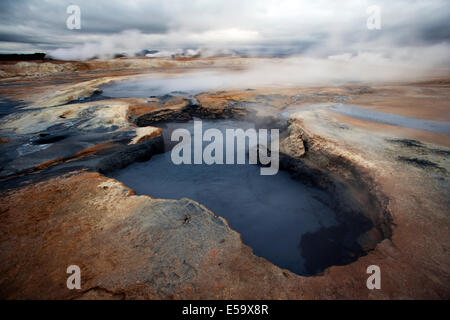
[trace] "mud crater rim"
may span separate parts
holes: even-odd
[[[331,196],[330,207],[336,214],[338,224],[323,227],[315,232],[305,232],[299,241],[299,247],[302,251],[302,255],[309,265],[300,270],[279,264],[263,254],[256,252],[254,246],[246,242],[245,232],[234,227],[234,222],[224,213],[209,206],[203,201],[197,201],[216,214],[224,218],[230,223],[231,228],[241,234],[241,238],[245,244],[252,248],[255,255],[265,258],[273,264],[303,276],[311,276],[319,274],[328,268],[337,265],[347,265],[357,260],[375,248],[377,244],[386,238],[391,238],[391,231],[392,219],[387,208],[387,200],[378,194],[371,194],[374,189],[371,185],[365,185],[366,181],[360,181],[370,198],[370,205],[374,205],[375,209],[370,213],[365,212],[365,206],[358,203],[347,189],[345,183],[338,182],[329,172],[312,168],[308,164],[304,159],[294,159],[280,152],[280,172],[289,174],[299,184],[318,189]],[[197,117],[204,121],[251,121],[255,127],[273,128],[277,126],[280,130],[280,136],[286,136],[290,122],[273,116],[263,118],[257,117],[248,110],[244,116],[239,108],[237,116],[233,106],[224,107],[223,113],[215,114],[191,101],[188,106],[179,110],[171,110],[167,117],[152,119],[160,110],[146,114],[132,120],[137,126],[154,126],[163,128],[163,135],[165,132],[164,126],[178,124],[183,124]],[[116,175],[120,170],[115,170],[109,175],[126,184],[139,194],[138,190]],[[339,252],[342,256],[330,255],[330,251]],[[188,196],[181,194],[176,199],[184,198]],[[161,154],[169,154],[166,147]],[[143,193],[154,197],[156,194]],[[305,140],[305,150],[309,142]],[[157,198],[167,199],[168,197],[161,196]],[[335,242],[341,239],[343,243]],[[351,167],[351,171],[357,170]],[[145,163],[153,163],[149,161]]]

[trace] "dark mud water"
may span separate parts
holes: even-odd
[[[22,102],[10,100],[6,98],[0,98],[0,118],[15,112],[18,111],[20,106],[24,106]]]
[[[153,157],[147,162],[134,164],[110,175],[135,190],[137,194],[144,194],[159,198],[179,199],[185,197],[198,201],[217,214],[226,218],[233,229],[241,233],[243,241],[253,249],[255,254],[265,258],[277,265],[301,275],[309,275],[317,273],[330,266],[329,261],[339,262],[339,252],[335,252],[333,248],[321,247],[320,251],[330,249],[328,254],[335,258],[326,261],[312,270],[307,267],[307,261],[302,253],[301,240],[303,235],[329,229],[337,225],[336,215],[331,208],[329,196],[320,190],[307,186],[297,180],[292,179],[288,172],[282,171],[273,176],[260,176],[260,167],[256,165],[174,165],[171,160],[171,153],[167,152]],[[240,121],[226,121],[203,121],[203,130],[213,127],[223,131],[227,128],[250,128],[252,124]],[[173,129],[182,127],[192,130],[193,126],[192,122],[172,124],[163,126],[166,142],[170,137],[170,133]],[[311,250],[306,257],[311,258]],[[325,231],[322,237],[328,237]],[[323,257],[323,251],[319,253]]]

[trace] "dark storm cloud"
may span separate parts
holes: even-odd
[[[87,58],[91,52],[96,50],[95,44],[105,52],[114,50],[114,46],[119,46],[118,50],[129,52],[149,47],[154,48],[206,47],[240,49],[263,52],[305,53],[325,55],[352,52],[386,50],[410,46],[432,46],[450,43],[450,2],[446,0],[396,0],[361,1],[353,0],[338,1],[328,0],[305,1],[299,0],[260,0],[256,1],[228,0],[155,0],[151,1],[137,0],[120,1],[116,0],[104,1],[80,0],[76,1],[46,0],[1,0],[0,5],[0,51],[15,51],[50,50],[58,47],[65,48],[77,46],[75,50],[84,52],[80,59]],[[66,7],[72,3],[81,7],[81,30],[67,30],[66,25]],[[374,31],[366,29],[367,7],[375,4],[381,8],[382,29]],[[128,30],[136,31],[122,33]]]
[[[80,1],[50,0],[46,1],[38,0],[2,0],[0,3],[0,16],[1,20],[0,25],[6,25],[10,26],[21,25],[30,26],[41,28],[50,34],[55,33],[66,32],[66,20],[68,16],[66,10],[69,5],[75,4],[80,6],[82,13],[84,32],[92,33],[101,32],[113,33],[128,29],[141,29],[142,32],[163,32],[167,30],[166,20],[162,13],[152,9],[148,4],[142,7],[130,6],[133,1]]]
[[[168,31],[167,21],[161,13],[147,8],[137,7],[127,5],[128,1],[80,1],[76,2],[70,1],[14,0],[1,0],[0,5],[0,42],[13,42],[35,44],[48,44],[52,47],[56,45],[66,46],[71,44],[82,43],[93,37],[118,33],[131,29],[137,29],[144,33],[153,34],[160,34]],[[82,30],[67,30],[66,21],[69,15],[65,11],[70,4],[76,4],[81,7],[82,19]]]

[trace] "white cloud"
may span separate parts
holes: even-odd
[[[401,54],[415,55],[409,48],[435,47],[440,56],[450,55],[445,46],[450,42],[450,2],[446,0],[411,1],[407,0],[379,0],[375,2],[367,0],[314,0],[256,0],[252,1],[232,0],[223,1],[217,0],[135,0],[131,1],[111,0],[102,5],[99,1],[83,0],[76,1],[81,8],[82,30],[70,32],[65,26],[66,13],[65,8],[72,2],[68,0],[23,0],[2,0],[0,6],[0,39],[5,39],[0,48],[15,49],[19,46],[10,43],[23,43],[24,49],[34,46],[38,50],[51,49],[58,45],[61,49],[51,52],[55,56],[78,59],[86,59],[95,55],[107,57],[117,53],[131,54],[142,49],[159,49],[171,51],[181,48],[244,49],[251,53],[261,54],[262,49],[273,54],[300,53],[317,57],[337,56],[348,53],[355,56],[363,51],[385,57]],[[367,7],[374,4],[381,6],[382,22],[381,30],[367,30]],[[133,33],[127,30],[139,30]]]

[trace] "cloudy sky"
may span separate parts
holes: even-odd
[[[340,1],[330,0],[305,1],[301,0],[257,0],[253,1],[233,0],[111,0],[105,1],[81,0],[75,1],[53,0],[0,0],[0,52],[55,52],[72,55],[80,59],[89,58],[93,51],[104,53],[115,51],[131,53],[141,49],[203,48],[244,50],[250,53],[298,54],[327,56],[358,52],[411,52],[412,48],[422,49],[437,48],[438,55],[449,55],[450,33],[450,0],[344,0]],[[69,30],[66,25],[67,16],[66,9],[73,3],[81,8],[81,30]],[[366,11],[370,5],[377,5],[381,10],[381,30],[369,30],[366,25],[369,16]]]

